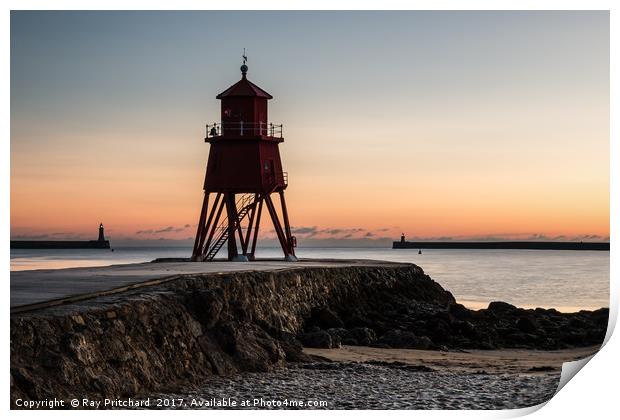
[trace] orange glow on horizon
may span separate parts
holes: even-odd
[[[239,38],[249,42],[249,79],[274,96],[269,102],[269,121],[284,124],[284,141],[279,147],[289,184],[285,194],[289,215],[301,246],[312,239],[397,240],[402,231],[410,238],[549,238],[607,240],[610,233],[609,13],[604,11],[538,12],[223,12],[11,12],[11,237],[96,238],[98,222],[103,222],[110,238],[156,240],[194,238],[203,196],[202,190],[209,147],[204,141],[205,124],[220,120],[220,102],[214,97],[241,78]],[[260,232],[268,237],[271,226],[266,221]]]

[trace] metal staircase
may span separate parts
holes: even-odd
[[[228,222],[228,217],[224,217],[221,223],[216,227],[214,235],[215,239],[211,245],[203,261],[212,261],[221,248],[228,239],[229,235]],[[234,227],[235,231],[256,203],[253,192],[252,194],[243,194],[236,202],[236,208],[239,209],[237,215],[237,221]]]

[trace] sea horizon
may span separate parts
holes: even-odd
[[[397,250],[385,247],[299,247],[296,255],[301,258],[314,258],[365,259],[413,263],[419,266],[438,283],[454,294],[458,302],[471,309],[484,309],[493,301],[504,301],[526,309],[553,308],[561,312],[575,312],[581,310],[593,310],[609,306],[609,251],[459,250],[423,250],[421,255],[414,249]],[[112,250],[11,250],[11,271],[92,267],[150,262],[158,258],[190,258],[192,246],[118,246]],[[276,247],[258,247],[256,257],[282,259],[280,249]],[[222,251],[217,257],[225,257]]]

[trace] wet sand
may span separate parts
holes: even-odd
[[[367,363],[372,362],[403,363],[408,365],[423,366],[441,372],[464,373],[515,374],[522,374],[561,373],[562,363],[582,359],[599,351],[599,346],[551,351],[510,349],[494,350],[475,350],[443,352],[439,351],[404,349],[389,349],[346,345],[338,349],[327,349],[305,348],[304,352],[309,355],[322,357],[331,361],[344,363],[349,362]]]
[[[407,409],[512,409],[530,407],[547,401],[554,395],[559,383],[560,375],[556,373],[532,374],[485,374],[419,371],[415,366],[402,365],[346,362],[311,363],[293,363],[271,372],[237,374],[229,376],[212,376],[202,386],[179,393],[151,395],[151,402],[160,399],[179,401],[175,407],[148,407],[151,408],[200,409]],[[217,405],[222,399],[231,403],[227,406]]]
[[[156,394],[152,398],[179,399],[180,405],[166,408],[189,409],[382,409],[515,409],[537,405],[547,401],[555,394],[559,382],[562,363],[583,358],[598,351],[598,347],[593,347],[552,351],[521,350],[517,349],[457,351],[448,352],[402,349],[387,349],[357,346],[344,346],[338,349],[321,349],[307,348],[303,351],[318,361],[311,363],[290,363],[285,367],[262,373],[242,373],[229,376],[212,376],[201,386],[172,394]],[[217,404],[223,400],[233,404],[225,407]]]

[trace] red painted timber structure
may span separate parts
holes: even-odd
[[[283,251],[285,259],[295,261],[296,240],[291,231],[284,193],[288,185],[287,173],[283,172],[278,145],[283,142],[282,126],[268,123],[268,101],[272,96],[248,80],[246,58],[244,53],[241,80],[215,97],[221,100],[221,122],[206,126],[207,130],[205,141],[210,143],[210,148],[204,184],[204,198],[199,220],[192,257],[193,261],[211,261],[226,242],[228,246],[228,261],[254,260],[262,213],[266,211],[271,219],[275,232]],[[280,217],[272,195],[279,196]]]

